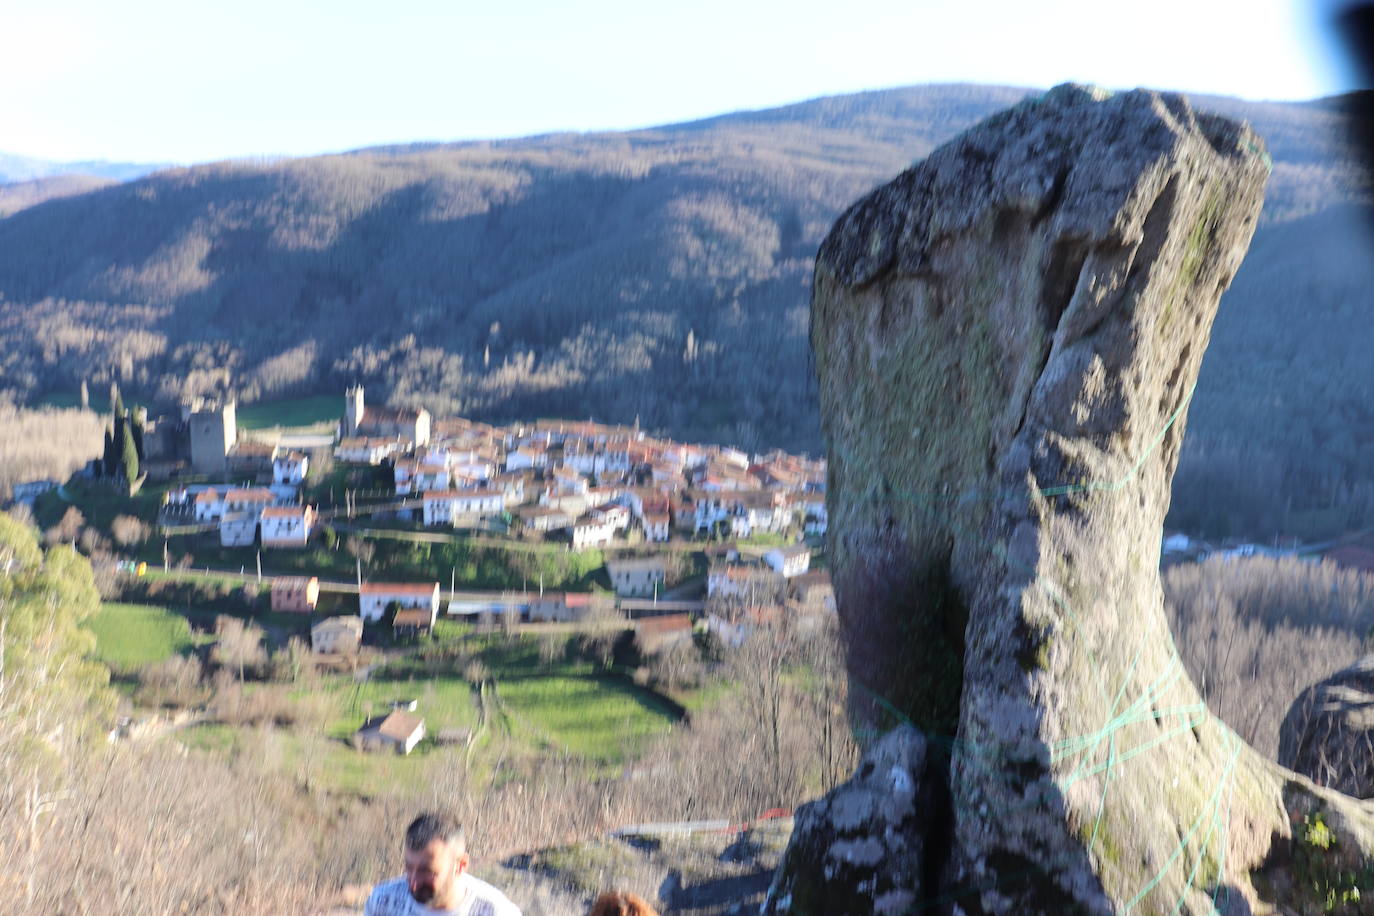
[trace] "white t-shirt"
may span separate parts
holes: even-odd
[[[363,916],[521,916],[521,912],[501,891],[465,872],[459,877],[460,903],[456,908],[444,910],[433,909],[418,902],[411,896],[406,878],[401,876],[377,885],[367,900]]]

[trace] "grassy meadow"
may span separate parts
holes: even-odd
[[[363,681],[349,674],[321,671],[293,685],[246,683],[245,694],[274,690],[298,713],[295,724],[265,731],[261,726],[215,722],[180,731],[177,739],[188,746],[224,756],[262,753],[263,741],[269,742],[271,758],[300,782],[331,791],[369,797],[423,781],[428,768],[443,760],[472,768],[484,778],[496,778],[506,760],[556,757],[575,760],[595,771],[613,771],[644,753],[654,741],[667,735],[678,719],[674,710],[657,695],[574,655],[571,637],[562,637],[550,654],[547,637],[474,634],[469,627],[445,623],[437,640],[424,640],[409,649],[394,652]],[[366,717],[386,713],[395,701],[414,699],[427,736],[409,756],[357,751],[349,741]],[[468,679],[474,661],[483,669],[481,689]],[[435,739],[446,730],[459,740],[443,746]]]
[[[161,661],[175,654],[186,652],[205,640],[193,632],[186,617],[166,608],[150,605],[106,602],[100,611],[86,622],[86,626],[97,638],[95,658],[117,671],[131,671],[143,666]]]

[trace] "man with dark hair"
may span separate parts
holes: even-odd
[[[405,874],[377,885],[366,903],[364,916],[520,916],[520,910],[498,890],[467,872],[469,862],[463,831],[456,821],[442,814],[424,813],[411,822],[406,831],[404,847]]]

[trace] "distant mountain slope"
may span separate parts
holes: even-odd
[[[491,417],[554,413],[641,422],[679,436],[816,450],[819,442],[806,336],[811,256],[840,209],[976,121],[1033,93],[1024,89],[954,85],[871,92],[627,133],[547,136],[497,142],[395,147],[268,164],[228,163],[180,169],[27,207],[0,221],[0,385],[25,398],[117,377],[146,398],[231,386],[247,399],[296,391],[332,391],[357,378],[385,397]],[[1267,268],[1252,256],[1225,300],[1191,432],[1199,443],[1248,442],[1217,406],[1233,395],[1204,386],[1266,381],[1231,368],[1246,363],[1250,334],[1286,339],[1292,290],[1310,278],[1301,302],[1315,333],[1339,326],[1341,358],[1373,342],[1374,328],[1325,324],[1326,317],[1370,305],[1367,290],[1314,272],[1323,233],[1310,231],[1332,207],[1362,199],[1336,134],[1341,117],[1329,103],[1261,104],[1203,97],[1199,106],[1250,119],[1269,144],[1274,170],[1256,250],[1283,282],[1249,281]],[[1329,376],[1364,380],[1373,361],[1299,366],[1293,392],[1327,390]],[[1300,460],[1279,448],[1283,468]]]
[[[0,184],[25,181],[62,175],[83,175],[120,181],[138,178],[167,167],[166,163],[133,163],[98,160],[69,162],[42,159],[0,152]]]
[[[117,183],[114,179],[104,178],[88,175],[58,175],[0,185],[0,218],[8,216],[22,209],[49,200],[81,194]]]

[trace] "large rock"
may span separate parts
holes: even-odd
[[[978,913],[1196,913],[1262,911],[1264,897],[1316,895],[1309,867],[1294,881],[1294,825],[1316,816],[1340,837],[1318,861],[1363,869],[1371,814],[1265,763],[1207,711],[1179,661],[1163,612],[1158,570],[1161,529],[1192,391],[1220,295],[1238,268],[1258,218],[1268,166],[1261,142],[1245,125],[1194,112],[1181,96],[1138,91],[1115,96],[1066,85],[987,120],[847,210],[817,255],[811,331],[829,459],[830,557],[861,726],[912,722],[927,735],[912,796],[925,800],[895,851],[864,884],[912,894],[913,909]],[[853,871],[833,864],[864,838],[836,821],[836,801],[856,788],[845,785],[798,827],[765,911],[857,912]]]
[[[1280,763],[1309,778],[1315,783],[1361,799],[1374,798],[1374,658],[1372,654],[1305,690],[1294,702],[1281,725],[1278,758]]]

